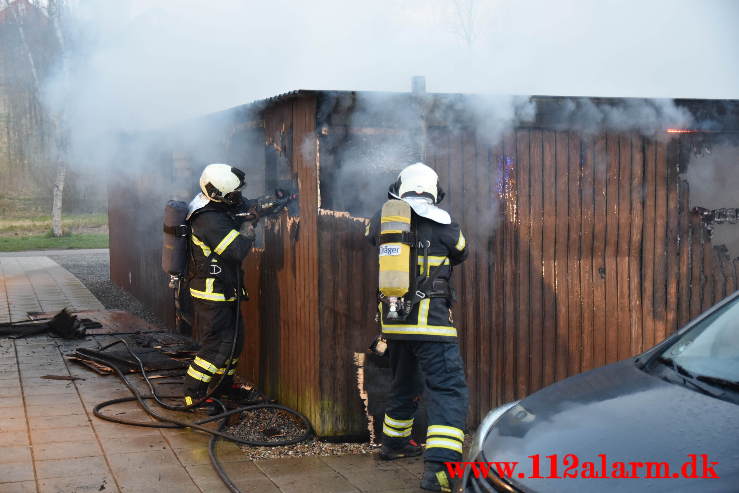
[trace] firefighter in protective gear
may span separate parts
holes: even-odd
[[[220,397],[226,397],[234,401],[250,401],[256,397],[255,392],[247,391],[234,384],[233,377],[243,343],[243,330],[241,322],[236,327],[237,298],[246,294],[237,281],[244,278],[241,269],[242,262],[251,249],[254,239],[253,225],[237,218],[234,213],[246,207],[240,191],[246,186],[245,175],[242,171],[227,164],[210,164],[204,170],[200,178],[201,193],[190,202],[188,214],[190,253],[188,268],[189,292],[192,300],[194,329],[200,336],[201,349],[188,368],[184,381],[184,399],[186,405],[191,405],[205,397],[211,381],[217,382],[223,373],[227,373],[214,393]],[[238,337],[232,361],[228,361],[234,336]],[[237,296],[237,289],[242,292]]]
[[[451,491],[451,482],[443,462],[461,460],[468,403],[468,391],[451,310],[453,294],[449,284],[453,266],[465,260],[468,251],[466,240],[460,229],[447,212],[437,206],[444,194],[438,183],[438,176],[434,170],[422,163],[416,163],[404,168],[395,183],[390,186],[388,198],[404,200],[412,207],[411,221],[417,247],[418,279],[433,280],[432,285],[422,282],[417,285],[423,289],[422,298],[403,319],[390,318],[380,303],[380,315],[383,335],[387,340],[387,350],[393,377],[391,390],[383,425],[382,447],[380,457],[387,460],[420,455],[423,451],[410,437],[417,408],[417,397],[423,393],[423,385],[413,377],[417,368],[421,369],[429,401],[427,405],[428,423],[426,446],[424,456],[425,469],[421,487],[433,491]],[[373,244],[378,245],[382,222],[387,221],[378,213],[369,223],[365,234]]]

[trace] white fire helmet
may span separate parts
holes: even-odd
[[[217,163],[206,165],[199,180],[200,187],[203,193],[209,199],[218,202],[229,202],[232,197],[234,192],[239,192],[246,184],[244,172],[227,164]]]
[[[438,175],[432,168],[420,162],[408,166],[401,171],[396,182],[391,185],[389,191],[389,196],[398,199],[402,199],[410,205],[416,214],[441,224],[451,224],[451,218],[449,213],[436,206],[444,197],[444,192],[438,184]]]
[[[400,173],[391,193],[399,198],[411,197],[413,196],[430,198],[435,204],[440,202],[444,195],[438,184],[438,175],[432,168],[420,162],[405,167]]]

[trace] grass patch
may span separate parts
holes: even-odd
[[[51,230],[51,217],[48,215],[28,215],[30,216],[8,217],[4,217],[0,219],[0,235],[34,235]],[[106,226],[108,222],[107,214],[103,213],[95,214],[63,214],[62,221],[64,230],[75,231]]]
[[[93,233],[81,234],[72,234],[63,236],[59,238],[55,238],[44,233],[44,234],[25,236],[12,236],[0,237],[0,251],[6,252],[13,251],[54,249],[77,249],[100,248],[108,248],[109,244],[109,239],[108,234],[97,234]]]

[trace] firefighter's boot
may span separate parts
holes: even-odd
[[[379,456],[383,460],[394,460],[404,458],[419,456],[423,453],[423,449],[418,443],[411,439],[401,445],[397,446],[392,446],[387,443],[383,443],[381,449]]]
[[[255,389],[250,389],[238,384],[234,382],[233,376],[226,375],[216,391],[216,395],[219,397],[229,401],[233,404],[242,406],[259,404],[261,403],[270,402],[265,396]]]
[[[451,479],[445,466],[443,463],[435,462],[425,462],[425,466],[423,476],[421,481],[420,488],[426,490],[431,491],[448,493],[452,492],[452,484]]]

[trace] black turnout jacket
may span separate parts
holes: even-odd
[[[452,299],[435,297],[421,300],[404,321],[386,320],[382,310],[382,303],[379,304],[383,335],[388,339],[405,340],[427,340],[449,342],[457,342],[457,331],[454,325],[451,307]],[[433,276],[437,269],[442,269],[435,278],[450,282],[452,273],[452,267],[464,261],[468,253],[466,240],[458,224],[454,221],[450,224],[441,224],[420,216],[413,212],[412,219],[419,239],[430,241],[427,276]],[[378,212],[371,220],[364,234],[373,245],[378,246],[381,212]],[[422,274],[424,258],[423,249],[418,249],[418,275]]]
[[[237,272],[243,280],[242,262],[252,248],[252,241],[238,233],[243,221],[233,215],[229,207],[224,204],[211,201],[205,206],[192,213],[190,220],[190,245],[189,284],[191,297],[198,301],[227,302],[236,300]]]

